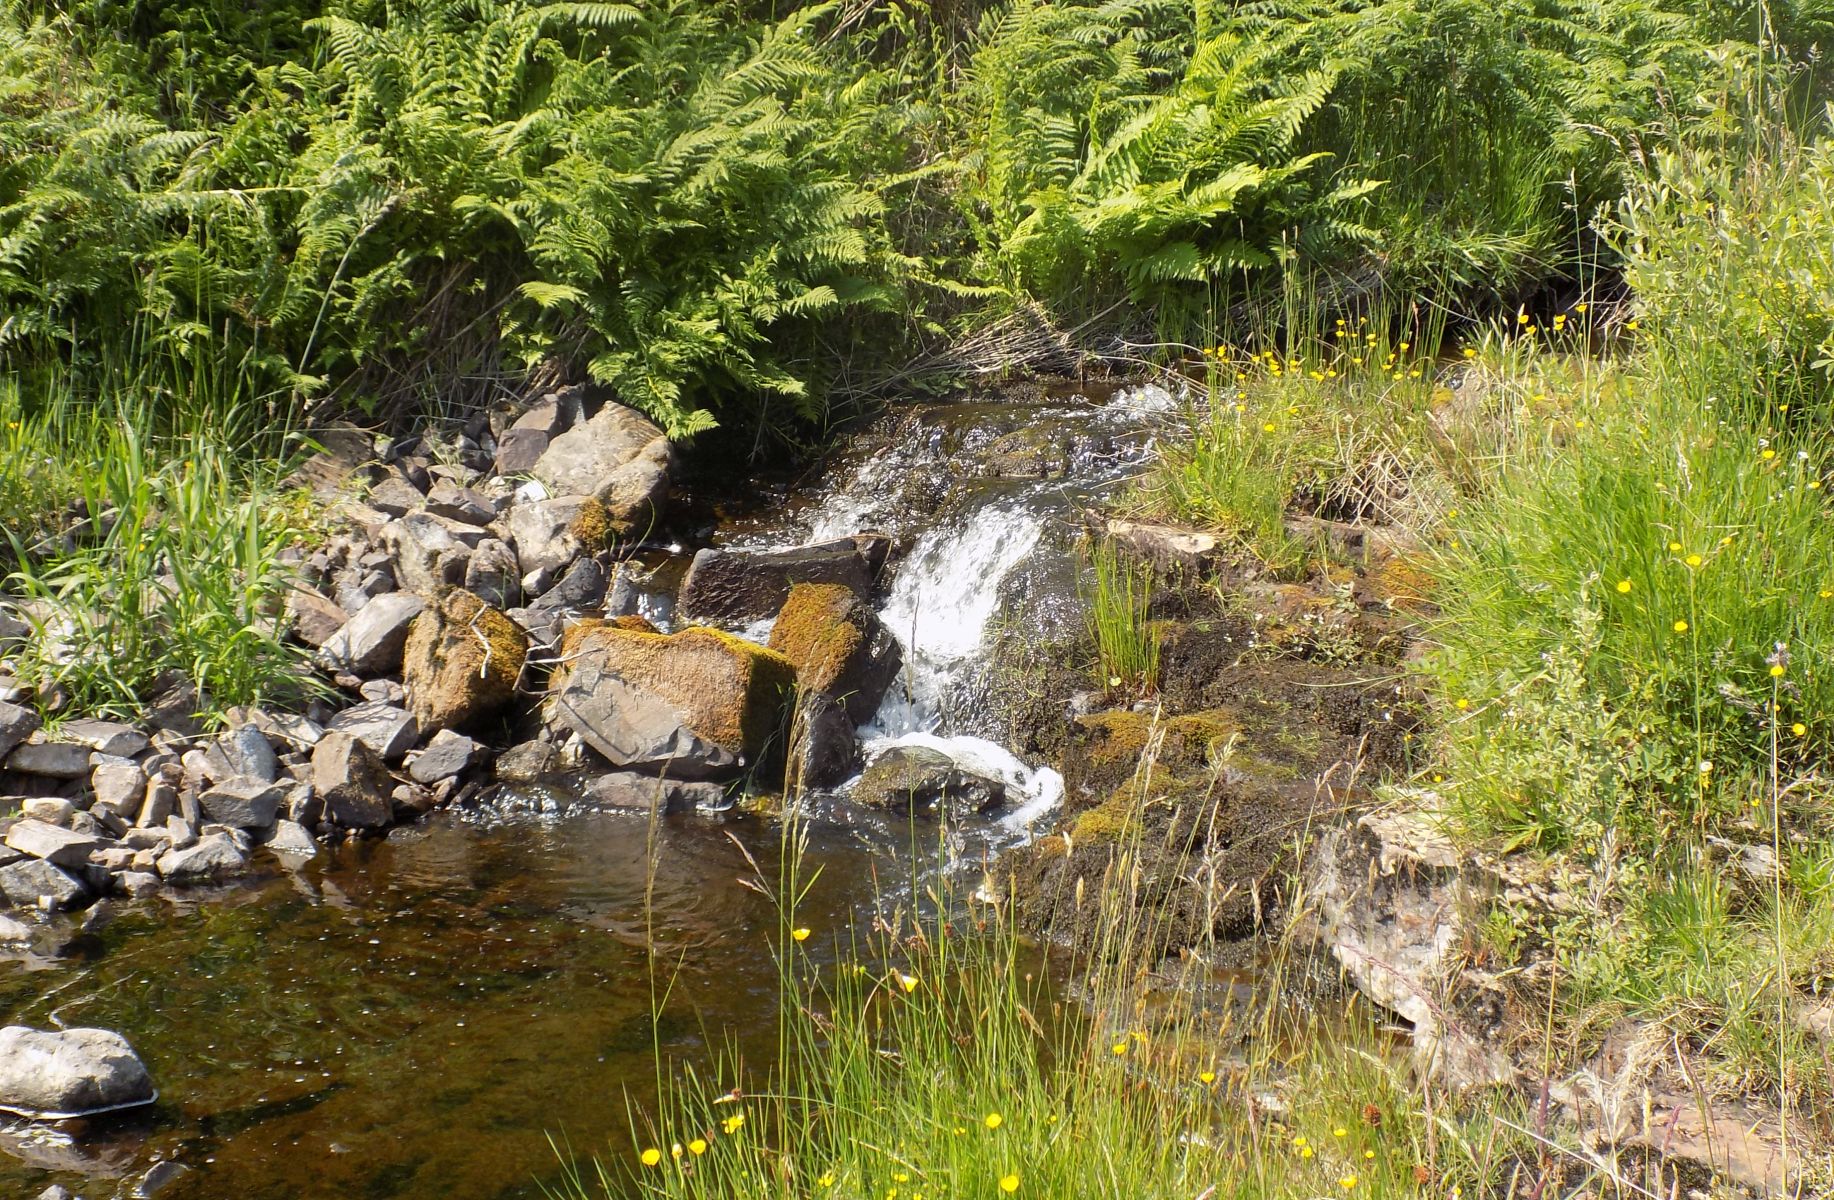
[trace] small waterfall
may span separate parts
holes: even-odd
[[[1044,518],[1013,502],[970,510],[966,516],[935,526],[922,535],[899,567],[881,617],[905,649],[905,671],[882,705],[870,734],[888,736],[934,729],[948,717],[950,695],[958,690],[963,674],[977,664],[1000,606],[1000,584],[1037,546],[1044,529]]]
[[[750,529],[737,544],[766,548],[829,541],[870,529],[889,534],[907,547],[892,564],[890,587],[879,615],[904,648],[904,669],[871,722],[859,730],[867,762],[895,746],[918,746],[945,753],[965,769],[1003,782],[1013,807],[999,824],[1020,837],[1027,826],[1062,801],[1063,780],[1053,768],[1030,766],[979,733],[975,700],[1005,602],[1022,592],[1027,602],[1043,595],[1058,614],[1074,608],[1079,566],[1070,553],[1066,531],[1084,508],[1146,460],[1155,425],[1182,403],[1171,390],[1151,384],[1117,391],[1098,403],[1076,395],[981,399],[911,406],[853,438],[818,486],[790,499],[786,520],[774,528]],[[769,637],[768,619],[736,632],[759,642]]]

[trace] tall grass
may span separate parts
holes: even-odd
[[[1103,933],[1084,956],[1067,960],[1020,937],[1010,897],[968,891],[954,865],[918,835],[912,861],[927,862],[904,897],[881,896],[871,917],[852,930],[803,930],[789,900],[772,950],[780,965],[781,1048],[776,1070],[728,1059],[710,1069],[681,1065],[662,1071],[660,1103],[636,1119],[628,1152],[569,1175],[565,1196],[791,1197],[914,1200],[918,1197],[1189,1198],[1450,1197],[1501,1171],[1521,1149],[1516,1135],[1487,1117],[1420,1088],[1370,1009],[1297,1003],[1299,953],[1287,946],[1271,955],[1247,1000],[1210,972],[1201,948],[1181,966],[1142,958],[1166,917],[1129,882],[1148,847],[1125,839],[1109,872],[1086,891]],[[792,870],[787,879],[757,881],[780,897],[795,896]],[[832,942],[841,949],[833,966],[806,948]]]
[[[13,660],[18,674],[69,711],[139,718],[155,690],[181,678],[198,687],[205,710],[272,699],[296,700],[311,689],[298,651],[283,641],[278,614],[291,575],[280,551],[304,533],[307,517],[281,495],[285,421],[257,433],[262,414],[235,373],[214,362],[199,372],[147,359],[135,374],[57,372],[32,376],[33,404],[20,377],[0,379],[0,515],[6,538],[0,555],[8,564],[0,596],[35,628]]]
[[[1098,686],[1149,693],[1157,688],[1162,636],[1150,613],[1154,580],[1151,566],[1136,562],[1105,541],[1095,545],[1090,556],[1094,587],[1087,599],[1089,628],[1097,650],[1096,676]]]

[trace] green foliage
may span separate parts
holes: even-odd
[[[27,21],[16,4],[0,13],[0,223],[0,351],[20,370],[51,358],[92,359],[115,330],[141,325],[159,352],[209,330],[247,355],[267,385],[317,391],[364,370],[366,379],[464,362],[574,363],[681,437],[712,426],[723,407],[785,425],[822,414],[816,338],[840,319],[889,302],[901,265],[884,245],[878,196],[854,178],[871,112],[819,43],[820,6],[749,32],[702,5],[527,4],[431,0],[390,9],[373,22],[335,10],[309,24],[324,48],[319,58],[257,68],[223,120],[162,119],[150,85],[119,100],[112,82],[72,76],[74,36],[67,22]]]
[[[1182,42],[1193,35],[1189,9],[1150,0],[1058,4],[1019,0],[993,25],[971,71],[980,175],[973,199],[985,208],[984,253],[1008,285],[1059,299],[1091,287],[1092,295],[1073,302],[1086,310],[1120,292],[1136,304],[1177,311],[1199,302],[1195,313],[1161,312],[1161,321],[1203,316],[1206,300],[1235,276],[1271,267],[1295,232],[1317,247],[1355,243],[1369,235],[1342,218],[1345,204],[1366,188],[1354,181],[1323,188],[1320,153],[1303,154],[1293,148],[1303,125],[1323,104],[1334,82],[1329,70],[1289,71],[1277,43],[1252,40],[1199,19],[1194,52],[1183,53]]]

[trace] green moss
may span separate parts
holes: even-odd
[[[771,635],[771,649],[782,653],[796,665],[803,685],[813,691],[830,691],[835,687],[864,643],[865,631],[853,614],[860,601],[851,589],[839,584],[799,583],[793,586],[781,609]]]
[[[595,499],[587,498],[582,504],[569,527],[568,531],[589,554],[611,548],[621,530],[604,504]]]

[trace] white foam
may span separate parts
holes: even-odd
[[[1017,802],[1013,810],[1001,818],[1001,825],[1017,833],[1026,830],[1035,820],[1060,806],[1064,795],[1064,777],[1051,767],[1030,767],[998,743],[969,735],[943,736],[918,730],[897,735],[872,738],[863,747],[867,763],[895,747],[921,747],[945,754],[966,772],[999,781],[1005,788],[1010,802]]]

